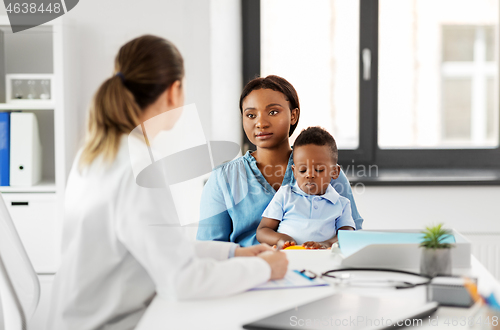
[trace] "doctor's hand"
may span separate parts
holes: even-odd
[[[263,244],[251,246],[252,247],[247,247],[241,248],[243,247],[238,247],[236,248],[234,256],[237,257],[250,257],[257,256],[263,252],[269,251],[273,251],[273,250],[268,244],[264,243]]]
[[[288,265],[288,261],[285,253],[279,251],[275,252],[264,252],[257,256],[263,259],[268,263],[271,268],[271,275],[270,280],[280,279],[284,278],[287,271]]]

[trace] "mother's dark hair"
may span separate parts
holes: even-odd
[[[280,92],[284,95],[290,106],[290,110],[297,108],[299,111],[296,123],[290,126],[289,136],[291,136],[298,125],[298,121],[300,116],[300,109],[299,99],[296,91],[294,87],[285,79],[281,77],[274,75],[270,75],[266,77],[261,77],[255,78],[246,84],[241,94],[239,104],[240,112],[244,111],[243,110],[242,105],[244,100],[252,91],[260,89],[270,89],[275,91]]]

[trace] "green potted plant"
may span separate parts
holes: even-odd
[[[448,230],[443,228],[443,223],[433,226],[427,226],[425,230],[422,233],[424,234],[423,239],[420,245],[423,249],[421,254],[420,271],[423,274],[433,277],[437,275],[451,275],[452,266],[451,257],[451,252],[452,244],[445,242],[446,240],[452,233]]]

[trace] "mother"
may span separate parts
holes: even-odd
[[[293,184],[295,180],[292,171],[293,159],[289,139],[297,126],[300,114],[299,98],[294,88],[286,79],[273,75],[262,78],[255,78],[246,85],[240,97],[239,107],[243,117],[243,126],[247,138],[257,147],[257,151],[248,151],[245,155],[223,165],[214,170],[204,188],[200,208],[200,221],[196,239],[234,242],[244,246],[259,244],[256,238],[256,230],[262,217],[263,212],[281,185]],[[332,180],[331,184],[339,194],[349,199],[351,203],[352,213],[357,229],[361,229],[363,220],[357,210],[349,183],[342,170],[337,180]]]

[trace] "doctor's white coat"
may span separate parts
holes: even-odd
[[[48,329],[54,330],[105,329],[133,329],[156,293],[168,299],[191,299],[222,296],[244,291],[269,279],[271,271],[269,266],[263,259],[256,257],[227,259],[231,243],[221,242],[190,242],[179,225],[169,190],[143,188],[137,185],[131,168],[126,137],[124,135],[115,161],[108,165],[103,165],[99,159],[81,171],[78,170],[79,155],[74,162],[67,184],[62,249],[62,264],[55,278]]]

